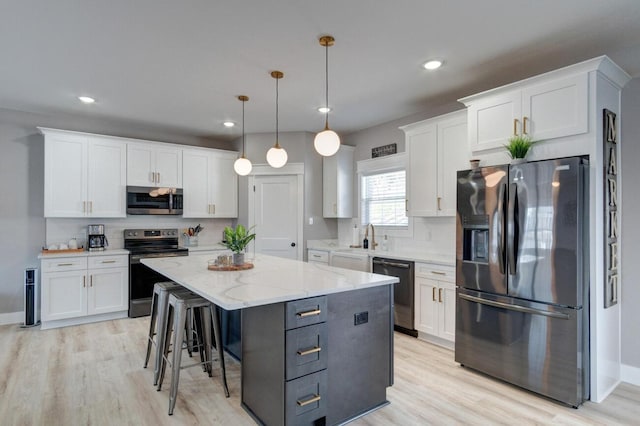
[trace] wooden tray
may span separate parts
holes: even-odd
[[[73,249],[55,250],[51,250],[42,248],[42,254],[64,254],[77,253],[81,253],[85,251],[84,248]]]
[[[251,263],[245,263],[242,265],[225,265],[227,266],[219,265],[208,265],[208,269],[214,271],[238,271],[251,269],[255,266]]]

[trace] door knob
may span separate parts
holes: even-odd
[[[294,243],[293,241],[291,244],[291,247],[295,247],[296,245],[295,241]]]

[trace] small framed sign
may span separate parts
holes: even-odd
[[[397,152],[397,145],[398,144],[394,143],[386,145],[373,148],[372,149],[372,158],[375,158],[389,155],[396,154]]]

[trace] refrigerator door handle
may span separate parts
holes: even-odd
[[[511,183],[509,191],[508,216],[507,221],[507,254],[509,270],[509,275],[515,275],[517,271],[517,258],[519,239],[519,204],[517,191],[518,187],[516,183]]]
[[[470,295],[459,293],[459,298],[473,302],[495,307],[525,313],[544,316],[559,319],[569,320],[570,316],[567,314],[556,312],[542,310],[516,305],[485,299]]]
[[[501,188],[500,200],[498,204],[497,214],[498,214],[497,220],[499,224],[497,228],[498,250],[498,259],[499,269],[502,274],[506,273],[505,272],[505,236],[506,232],[505,225],[505,221],[504,214],[505,216],[506,193],[508,189],[505,183]]]

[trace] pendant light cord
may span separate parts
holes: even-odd
[[[278,128],[279,130],[278,111],[279,95],[278,86],[278,82],[279,78],[276,78],[276,143],[275,147],[280,149],[279,142],[279,133]]]
[[[328,82],[329,78],[328,67],[328,53],[329,43],[326,43],[325,48],[325,73],[326,77],[325,82],[326,82],[325,87],[325,92],[326,96],[325,101],[326,101],[325,106],[327,110],[325,116],[325,130],[329,130],[328,121],[329,108],[328,95],[328,88],[329,84]]]
[[[243,153],[242,158],[246,158],[245,149],[245,139],[246,141],[245,132],[245,102],[243,99],[242,104],[242,139]]]

